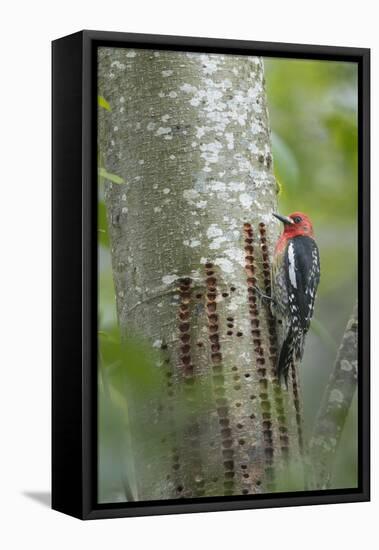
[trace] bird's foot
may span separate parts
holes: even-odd
[[[271,305],[275,304],[275,303],[274,299],[263,292],[260,288],[255,285],[254,284],[254,289],[258,298],[258,302],[257,305],[259,310],[262,305],[268,307],[269,309]]]
[[[269,303],[275,303],[274,299],[270,296],[266,295],[260,288],[255,285],[254,284],[254,288],[259,297],[261,302],[267,301]]]

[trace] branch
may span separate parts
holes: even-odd
[[[355,306],[348,322],[324,396],[316,420],[313,435],[310,442],[310,448],[313,464],[316,490],[330,488],[334,461],[345,423],[357,385],[357,355],[358,333],[357,304]]]

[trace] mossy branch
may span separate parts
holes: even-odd
[[[316,420],[313,434],[310,443],[310,449],[313,465],[315,489],[326,489],[331,486],[333,466],[342,433],[357,386],[357,360],[358,328],[357,305],[355,305],[351,316],[347,324],[337,356]]]

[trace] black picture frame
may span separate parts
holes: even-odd
[[[370,499],[370,262],[369,254],[370,244],[370,50],[359,48],[256,42],[233,40],[151,35],[86,30],[54,41],[52,45],[52,73],[53,113],[52,134],[53,224],[52,367],[52,508],[82,519],[89,519],[289,506],[366,501]],[[359,202],[359,241],[358,245],[359,287],[359,409],[358,414],[359,436],[359,485],[357,489],[346,489],[258,495],[109,504],[96,503],[97,457],[97,223],[96,163],[97,119],[96,50],[101,45],[247,55],[259,55],[292,58],[349,61],[358,62],[359,98]]]

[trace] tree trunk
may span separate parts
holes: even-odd
[[[133,445],[138,488],[136,500],[257,493],[275,490],[275,477],[282,473],[289,456],[294,460],[299,459],[299,408],[297,388],[290,382],[289,392],[279,386],[274,371],[277,348],[275,322],[267,308],[259,304],[254,285],[270,292],[270,258],[279,227],[270,214],[276,210],[276,184],[272,170],[272,161],[262,59],[255,57],[109,48],[99,48],[99,93],[109,102],[111,111],[100,111],[99,147],[107,171],[122,177],[124,184],[106,182],[105,191],[119,323],[123,334],[143,334],[153,346],[161,350],[160,370],[166,375],[166,385],[160,394],[149,400],[141,398],[129,402],[130,420],[134,424]],[[153,433],[161,435],[153,447],[146,439]]]
[[[310,442],[310,448],[315,479],[315,488],[320,489],[330,488],[334,461],[347,416],[357,387],[358,365],[357,347],[358,343],[358,316],[357,306],[356,304],[347,325],[337,356],[336,361],[325,392],[315,424],[314,432]]]

